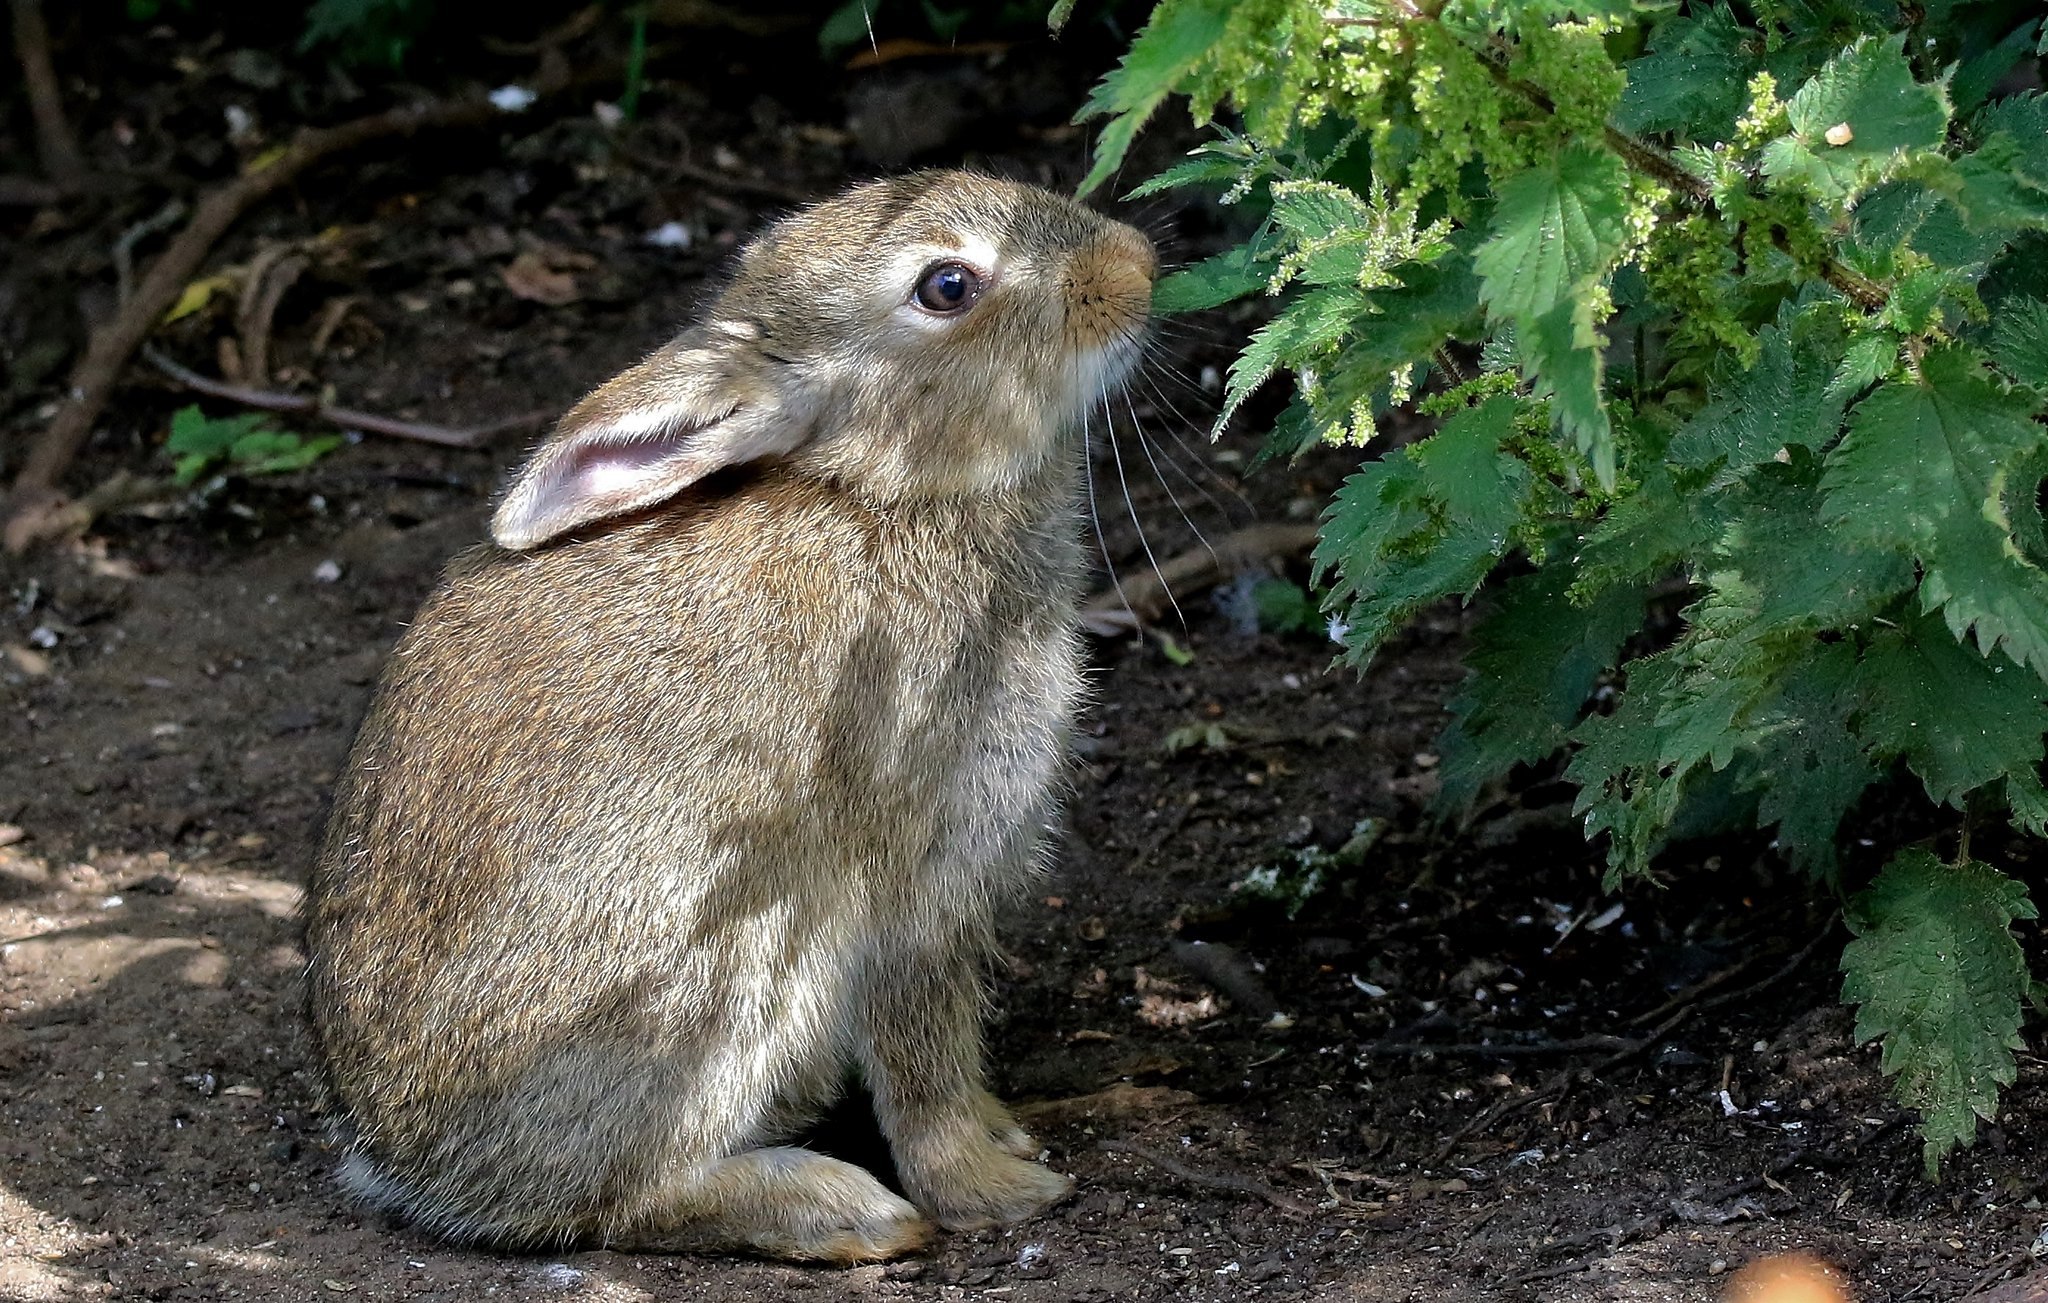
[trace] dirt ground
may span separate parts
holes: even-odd
[[[907,1299],[1717,1300],[1743,1263],[1791,1249],[1831,1262],[1859,1300],[1960,1300],[2031,1270],[2043,1238],[2044,1062],[2026,1053],[2007,1113],[1930,1184],[1915,1139],[1835,1000],[1839,924],[1756,843],[1680,849],[1663,881],[1607,896],[1553,774],[1522,774],[1463,825],[1430,817],[1444,700],[1460,678],[1461,612],[1435,612],[1362,676],[1332,667],[1325,637],[1251,628],[1239,575],[1183,589],[1166,638],[1102,638],[1058,863],[1006,916],[989,1038],[995,1083],[1080,1186],[1072,1201],[1012,1231],[950,1236],[928,1257],[847,1271],[597,1252],[529,1259],[452,1250],[351,1206],[338,1192],[299,1007],[298,896],[329,788],[383,657],[447,557],[479,540],[489,494],[523,443],[515,433],[478,452],[365,438],[294,474],[210,483],[104,517],[78,541],[0,563],[0,1299],[248,1298]],[[273,382],[360,407],[459,426],[565,405],[670,333],[736,241],[792,198],[908,161],[953,161],[1071,185],[1087,143],[1062,120],[1109,51],[1083,42],[772,80],[770,52],[737,39],[662,68],[640,123],[614,129],[581,105],[499,133],[427,138],[323,169],[236,229],[210,267],[243,266],[282,246],[307,256],[268,330]],[[14,257],[0,282],[0,339],[10,363],[0,470],[13,471],[80,331],[108,302],[115,237],[262,142],[223,142],[221,104],[243,105],[262,134],[338,107],[343,91],[276,82],[230,45],[137,24],[92,51],[76,76],[108,88],[79,114],[97,159],[147,155],[161,178],[111,205],[0,214]],[[1246,475],[1252,435],[1203,442],[1200,410],[1247,319],[1225,316],[1171,336],[1118,447],[1097,446],[1094,471],[1106,553],[1127,577],[1162,558],[1251,523],[1311,520],[1348,463],[1336,452]],[[73,477],[82,489],[121,471],[161,474],[167,413],[190,399],[136,367]],[[238,330],[232,294],[162,330],[162,346],[209,374]],[[1218,216],[1200,206],[1140,213],[1175,257],[1197,256],[1218,238]],[[1324,888],[1295,910],[1237,886],[1262,868],[1319,864]],[[817,1142],[885,1162],[856,1100]]]

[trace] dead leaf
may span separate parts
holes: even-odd
[[[1200,1101],[1193,1093],[1162,1086],[1139,1086],[1118,1082],[1102,1090],[1085,1095],[1023,1104],[1012,1109],[1020,1121],[1034,1125],[1061,1125],[1086,1120],[1109,1120],[1160,1114],[1191,1107]]]
[[[51,664],[49,658],[40,652],[19,644],[10,644],[0,647],[0,657],[18,671],[31,677],[42,677],[50,672]]]
[[[562,306],[576,301],[583,295],[574,272],[592,269],[597,264],[588,255],[553,245],[543,245],[523,251],[499,271],[503,284],[517,297],[549,306]]]
[[[1140,1019],[1155,1027],[1180,1027],[1210,1020],[1221,1015],[1221,1008],[1214,994],[1205,994],[1198,999],[1180,1000],[1158,995],[1149,995],[1142,998],[1138,1011]]]

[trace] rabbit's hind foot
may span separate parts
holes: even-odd
[[[925,1248],[935,1232],[932,1223],[863,1168],[805,1149],[781,1146],[750,1150],[677,1175],[647,1201],[648,1214],[607,1238],[608,1248],[642,1252],[741,1251],[790,1260],[846,1264],[892,1259]]]
[[[976,1092],[974,1103],[975,1110],[983,1125],[988,1131],[990,1140],[1003,1152],[1019,1159],[1037,1159],[1042,1151],[1039,1142],[1025,1130],[1006,1106],[992,1092],[982,1089]]]
[[[898,1171],[912,1200],[947,1230],[966,1231],[1008,1225],[1023,1221],[1069,1196],[1075,1181],[1040,1164],[1017,1156],[1016,1151],[1000,1143],[984,1116],[975,1118],[973,1126],[934,1128],[897,1149]]]

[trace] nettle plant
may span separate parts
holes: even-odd
[[[1611,885],[1645,873],[1670,838],[1715,813],[1771,830],[1786,860],[1832,885],[1858,799],[1904,768],[1952,818],[1940,838],[1901,848],[1848,903],[1843,992],[1905,1103],[1920,1110],[1928,1167],[1973,1135],[2015,1076],[2023,1006],[2035,990],[2012,925],[2037,913],[2022,884],[1971,854],[1970,827],[2001,817],[2036,837],[2048,830],[2041,766],[2048,715],[2048,539],[2040,503],[2048,452],[2048,98],[2031,89],[2044,41],[2038,4],[1857,0],[1585,0],[1164,0],[1082,115],[1107,118],[1086,190],[1112,177],[1145,119],[1172,95],[1236,122],[1132,195],[1207,183],[1264,215],[1251,240],[1161,281],[1159,309],[1184,312],[1263,293],[1282,303],[1230,369],[1220,427],[1269,379],[1291,375],[1294,396],[1270,433],[1277,456],[1329,441],[1369,450],[1326,513],[1315,560],[1346,658],[1360,666],[1419,609],[1497,578],[1443,745],[1444,802],[1468,806],[1491,779],[1565,751],[1588,836],[1605,836]],[[1373,457],[1376,418],[1402,404],[1443,419],[1430,436]],[[1649,614],[1683,603],[1676,638]]]

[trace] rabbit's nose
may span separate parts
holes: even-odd
[[[1118,223],[1113,226],[1112,244],[1118,258],[1148,285],[1156,278],[1158,267],[1158,256],[1151,242],[1143,233],[1125,224]]]

